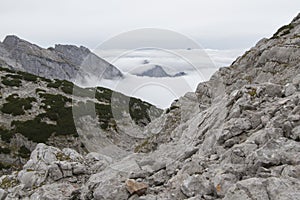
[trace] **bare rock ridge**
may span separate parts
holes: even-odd
[[[163,115],[146,126],[144,132],[148,137],[139,143],[132,151],[136,152],[117,160],[109,156],[105,156],[100,153],[89,153],[83,156],[71,149],[66,148],[60,149],[39,143],[27,162],[20,171],[0,177],[0,198],[5,199],[71,199],[166,200],[172,199],[205,200],[221,199],[230,200],[247,200],[251,199],[264,200],[300,200],[300,194],[300,13],[290,24],[282,27],[269,39],[264,39],[238,59],[231,66],[222,68],[213,75],[209,81],[200,83],[195,93],[188,93],[173,103],[171,107],[165,111]]]
[[[30,43],[15,36],[11,35],[6,37],[2,43],[0,43],[0,62],[1,64],[10,68],[20,70],[40,76],[48,78],[74,81],[83,85],[86,84],[89,79],[95,75],[98,80],[105,79],[115,79],[122,78],[122,74],[116,67],[95,55],[88,49],[84,47],[79,47],[71,45],[57,45],[53,48],[44,49],[36,45]]]

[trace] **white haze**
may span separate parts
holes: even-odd
[[[133,51],[121,50],[96,50],[95,53],[106,60],[110,62],[122,71],[124,78],[120,80],[110,81],[112,80],[90,80],[89,86],[99,85],[110,88],[116,91],[121,92],[127,95],[137,97],[161,108],[168,108],[172,102],[185,94],[185,93],[194,91],[199,83],[208,80],[213,73],[217,71],[219,67],[228,66],[245,50],[204,50],[194,49],[189,50],[181,49],[169,51],[157,49],[141,49]],[[167,73],[173,74],[177,72],[185,72],[187,75],[179,77],[165,77],[161,78],[149,77],[141,77],[131,74],[137,71],[142,72],[148,69],[150,64],[155,65],[154,64],[162,66]],[[148,64],[143,64],[146,59],[150,63]]]

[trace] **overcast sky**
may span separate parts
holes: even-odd
[[[83,45],[92,49],[99,44],[112,37],[124,32],[141,28],[155,28],[166,29],[180,33],[187,36],[196,41],[205,48],[218,49],[242,49],[252,47],[261,37],[270,37],[279,27],[290,22],[299,12],[300,4],[300,0],[253,0],[249,1],[237,0],[88,0],[84,1],[80,0],[53,0],[49,1],[35,0],[0,0],[0,37],[2,41],[6,35],[13,34],[44,47],[52,46],[57,43]]]

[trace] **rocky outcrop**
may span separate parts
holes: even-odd
[[[1,192],[7,199],[18,198],[41,199],[54,198],[53,191],[57,194],[56,198],[63,199],[120,199],[141,200],[164,199],[202,199],[206,200],[217,199],[262,199],[278,200],[300,199],[300,145],[299,141],[300,109],[299,61],[300,49],[300,14],[291,24],[283,27],[272,38],[262,40],[253,48],[229,67],[219,69],[208,82],[200,83],[195,93],[189,93],[173,103],[171,107],[160,117],[152,121],[145,129],[144,134],[149,136],[135,147],[135,153],[131,153],[118,159],[91,152],[88,157],[79,155],[70,149],[62,150],[40,144],[35,151],[31,154],[31,158],[21,171],[8,175],[3,176],[0,181]],[[30,165],[33,174],[39,174],[26,181],[21,177],[29,177],[23,175]],[[92,161],[86,161],[92,157],[103,157],[104,166]],[[95,170],[88,175],[84,168],[95,166]],[[57,160],[56,154],[63,154],[62,158],[70,157],[70,159]],[[138,188],[143,188],[142,193],[138,193]],[[31,188],[32,183],[38,185]],[[68,152],[72,152],[72,158]]]
[[[11,35],[6,37],[2,43],[0,43],[0,63],[2,66],[6,66],[12,69],[20,70],[40,76],[53,79],[69,80],[83,85],[88,84],[88,81],[93,78],[96,80],[107,79],[115,79],[122,78],[122,73],[117,68],[94,54],[88,49],[84,47],[78,47],[71,45],[57,45],[53,48],[44,49],[36,45],[30,43],[15,36]]]

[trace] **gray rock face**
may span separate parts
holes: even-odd
[[[208,82],[200,83],[197,90],[194,94],[188,94],[173,103],[171,107],[159,118],[150,123],[146,128],[144,134],[149,136],[135,149],[136,153],[129,154],[119,159],[110,158],[94,153],[82,156],[71,150],[63,150],[39,144],[28,162],[19,173],[14,173],[0,177],[0,185],[8,199],[26,197],[30,199],[38,198],[81,199],[164,199],[198,199],[209,200],[216,199],[241,200],[254,199],[263,200],[267,199],[276,200],[300,199],[300,148],[299,137],[300,115],[299,61],[300,55],[300,14],[291,24],[282,28],[270,39],[264,39],[228,68],[223,68],[216,72]],[[144,196],[132,195],[126,190],[126,182],[129,178],[133,182],[141,182],[147,184],[148,188]],[[57,158],[68,158],[61,153],[69,155],[70,159],[61,160]],[[286,88],[290,84],[296,88]],[[91,166],[99,166],[98,171]],[[90,173],[85,169],[93,169]],[[58,195],[53,196],[53,191]]]
[[[5,190],[1,189],[0,190],[0,200],[4,200],[6,198],[7,194],[7,192]]]
[[[19,38],[15,36],[7,36],[1,44],[0,42],[0,59],[4,65],[6,65],[10,68],[16,69],[31,73],[42,77],[72,81],[76,81],[76,83],[84,85],[91,78],[95,78],[99,80],[104,79],[115,79],[122,78],[122,73],[117,68],[95,55],[88,49],[84,47],[78,47],[71,45],[57,45],[53,48],[44,49]]]

